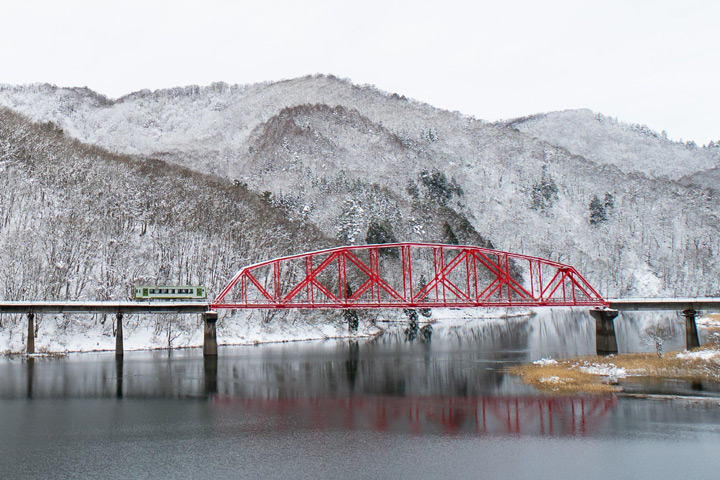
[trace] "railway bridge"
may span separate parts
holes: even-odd
[[[24,313],[28,319],[27,353],[34,353],[34,315],[39,314],[85,313],[115,314],[117,319],[116,338],[116,355],[123,355],[122,319],[125,314],[146,313],[202,314],[204,319],[204,355],[217,355],[216,323],[220,309],[390,309],[497,307],[588,307],[596,322],[596,347],[599,354],[617,353],[614,322],[619,310],[681,310],[686,318],[686,342],[688,349],[699,345],[695,317],[699,309],[720,309],[720,299],[604,299],[574,267],[540,258],[474,246],[416,243],[394,243],[375,245],[344,246],[272,259],[241,268],[211,302],[152,301],[148,302],[106,301],[40,301],[0,302],[0,313]]]

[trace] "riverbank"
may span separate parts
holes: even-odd
[[[388,330],[402,332],[407,326],[409,317],[401,310],[374,310],[361,313],[357,331],[349,333],[347,323],[341,312],[295,311],[223,311],[217,325],[218,344],[222,346],[237,346],[335,339],[365,339],[380,336]],[[115,351],[115,315],[37,315],[35,319],[35,351],[42,354]],[[185,348],[203,348],[203,323],[198,315],[177,315],[163,314],[154,316],[140,315],[125,315],[123,329],[125,351]],[[484,308],[461,309],[439,308],[432,310],[429,317],[419,316],[419,327],[430,324],[442,331],[480,322],[491,324],[530,317],[534,313],[528,309]],[[23,315],[0,315],[0,354],[9,355],[24,353],[26,349],[27,321]]]
[[[581,393],[602,394],[622,392],[622,379],[629,377],[656,379],[666,379],[720,382],[720,348],[707,346],[690,351],[669,352],[660,357],[653,353],[624,354],[607,356],[589,356],[558,360],[547,358],[536,361],[531,364],[508,368],[508,373],[521,377],[523,381],[541,391],[568,394]]]

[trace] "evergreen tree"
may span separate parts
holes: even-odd
[[[372,219],[369,224],[366,236],[366,244],[375,244],[396,243],[397,240],[389,223],[385,220],[381,221],[376,219]]]
[[[421,291],[426,287],[427,283],[425,278],[424,275],[421,275],[419,281],[417,293]],[[421,315],[427,318],[431,317],[431,309],[427,308],[419,308],[418,311]]]
[[[353,333],[357,332],[359,325],[359,319],[358,315],[357,310],[353,309],[347,309],[343,311],[343,318],[347,323],[349,332]],[[346,286],[346,298],[349,299],[353,293],[349,283]]]
[[[337,238],[342,242],[346,244],[355,244],[361,234],[360,227],[362,223],[362,218],[364,214],[364,210],[358,205],[354,199],[344,201],[341,213],[337,220]]]
[[[427,191],[428,196],[431,201],[439,204],[444,205],[455,196],[461,197],[465,194],[454,178],[449,181],[444,173],[437,170],[431,171],[423,170],[419,176],[420,183],[424,186]]]
[[[547,173],[545,168],[543,168],[543,173],[540,181],[533,186],[531,193],[531,205],[533,209],[545,212],[558,200],[558,189],[552,177]]]
[[[418,187],[413,180],[409,180],[406,188],[406,192],[407,192],[409,196],[416,200],[419,198],[419,192]]]
[[[614,199],[613,195],[608,192],[606,192],[604,199],[604,204],[606,211],[610,211],[615,208],[614,207]]]
[[[448,222],[445,222],[443,228],[443,243],[448,244],[458,245],[459,243],[458,239],[454,232],[453,232],[452,228]]]
[[[417,336],[418,330],[418,312],[414,309],[405,309],[404,311],[408,317],[408,326],[403,332],[406,340],[411,342],[415,340]]]
[[[602,203],[596,195],[594,195],[589,205],[589,209],[590,213],[589,221],[590,225],[595,226],[599,225],[607,220],[607,214],[605,204]]]

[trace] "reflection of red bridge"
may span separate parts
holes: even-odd
[[[574,267],[539,258],[471,246],[410,243],[376,245],[345,246],[270,260],[242,268],[211,304],[211,308],[383,308],[517,306],[605,306],[606,302],[580,274]]]
[[[550,397],[387,397],[359,396],[332,398],[277,398],[273,399],[247,398],[242,399],[218,396],[214,398],[214,405],[219,408],[237,408],[240,414],[247,414],[247,420],[258,419],[257,423],[251,423],[248,428],[255,430],[335,429],[389,431],[417,433],[449,433],[569,435],[582,435],[598,425],[607,412],[616,405],[617,399],[613,397],[554,398]]]

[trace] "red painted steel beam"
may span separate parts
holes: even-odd
[[[242,268],[232,279],[211,304],[212,308],[241,309],[286,309],[403,308],[543,306],[605,306],[609,305],[588,282],[571,266],[540,258],[472,246],[414,243],[402,243],[338,247],[273,259]],[[529,270],[524,280],[511,275],[511,262],[527,262]],[[283,265],[302,260],[305,271],[295,278],[297,269],[290,268],[283,279]],[[359,284],[349,297],[346,291],[352,282]],[[429,277],[424,286],[413,283],[425,276]],[[232,295],[239,282],[239,299]],[[549,283],[542,280],[550,277]],[[268,290],[264,285],[273,285]]]

